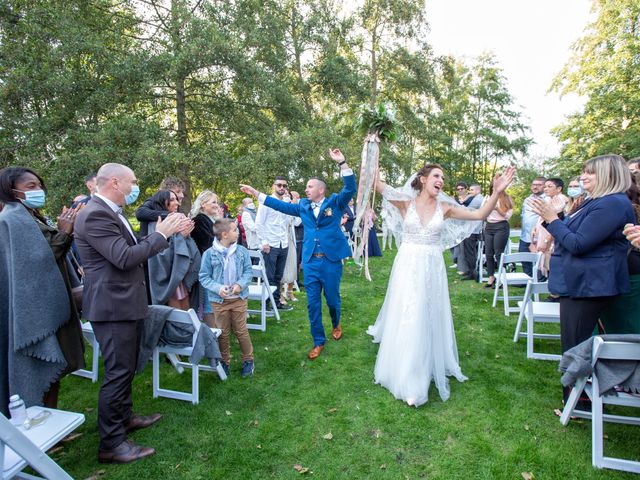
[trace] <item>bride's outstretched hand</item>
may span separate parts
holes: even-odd
[[[516,172],[516,167],[512,166],[508,166],[501,175],[497,174],[494,178],[493,185],[495,192],[500,193],[507,189],[513,180]]]

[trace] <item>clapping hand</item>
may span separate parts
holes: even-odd
[[[640,248],[640,225],[627,224],[624,228],[623,232],[631,244],[636,248]]]
[[[186,226],[191,220],[187,218],[184,214],[175,212],[171,213],[163,220],[159,216],[156,225],[156,231],[162,234],[167,238],[169,238],[175,233],[180,231],[186,227]]]
[[[80,203],[74,208],[70,208],[64,207],[61,213],[57,219],[57,224],[58,230],[62,231],[69,235],[73,233],[74,224],[76,217],[78,213],[85,205],[84,203]]]
[[[193,220],[186,217],[185,216],[185,220],[181,223],[182,227],[179,231],[183,236],[185,238],[187,238],[195,228],[195,224]]]
[[[516,172],[516,167],[512,166],[508,166],[501,175],[496,174],[493,181],[493,187],[495,192],[500,193],[506,190],[513,180]]]
[[[541,199],[530,199],[529,205],[533,211],[539,215],[545,222],[550,223],[559,218],[553,206],[550,202],[548,203]]]

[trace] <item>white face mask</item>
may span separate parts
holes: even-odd
[[[568,188],[567,193],[571,198],[575,198],[579,197],[582,193],[583,191],[581,187],[579,186],[575,187],[570,187]]]
[[[255,204],[254,203],[250,203],[246,205],[245,204],[245,208],[252,210],[256,209],[255,208]]]

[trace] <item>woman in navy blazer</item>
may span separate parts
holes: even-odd
[[[590,337],[601,314],[617,295],[628,292],[630,287],[627,260],[629,244],[623,233],[625,224],[634,223],[635,219],[632,206],[625,192],[630,188],[629,170],[623,158],[617,155],[603,155],[591,159],[585,163],[581,178],[588,197],[577,211],[561,221],[551,206],[540,200],[532,200],[532,208],[546,221],[543,225],[554,238],[555,245],[550,264],[549,290],[553,294],[560,296],[561,343],[563,352],[582,342]]]

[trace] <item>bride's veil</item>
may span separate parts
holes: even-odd
[[[382,194],[383,198],[381,211],[381,215],[388,228],[393,234],[398,246],[402,242],[403,218],[399,209],[392,204],[391,201],[412,201],[417,197],[418,191],[412,188],[411,184],[417,175],[414,173],[402,187],[394,188],[386,185]],[[446,218],[440,234],[440,245],[443,250],[456,246],[472,234],[478,232],[482,223],[480,220],[475,221],[461,220],[450,218]],[[458,203],[455,199],[442,192],[436,197],[440,203],[450,204],[455,208],[466,208]]]

